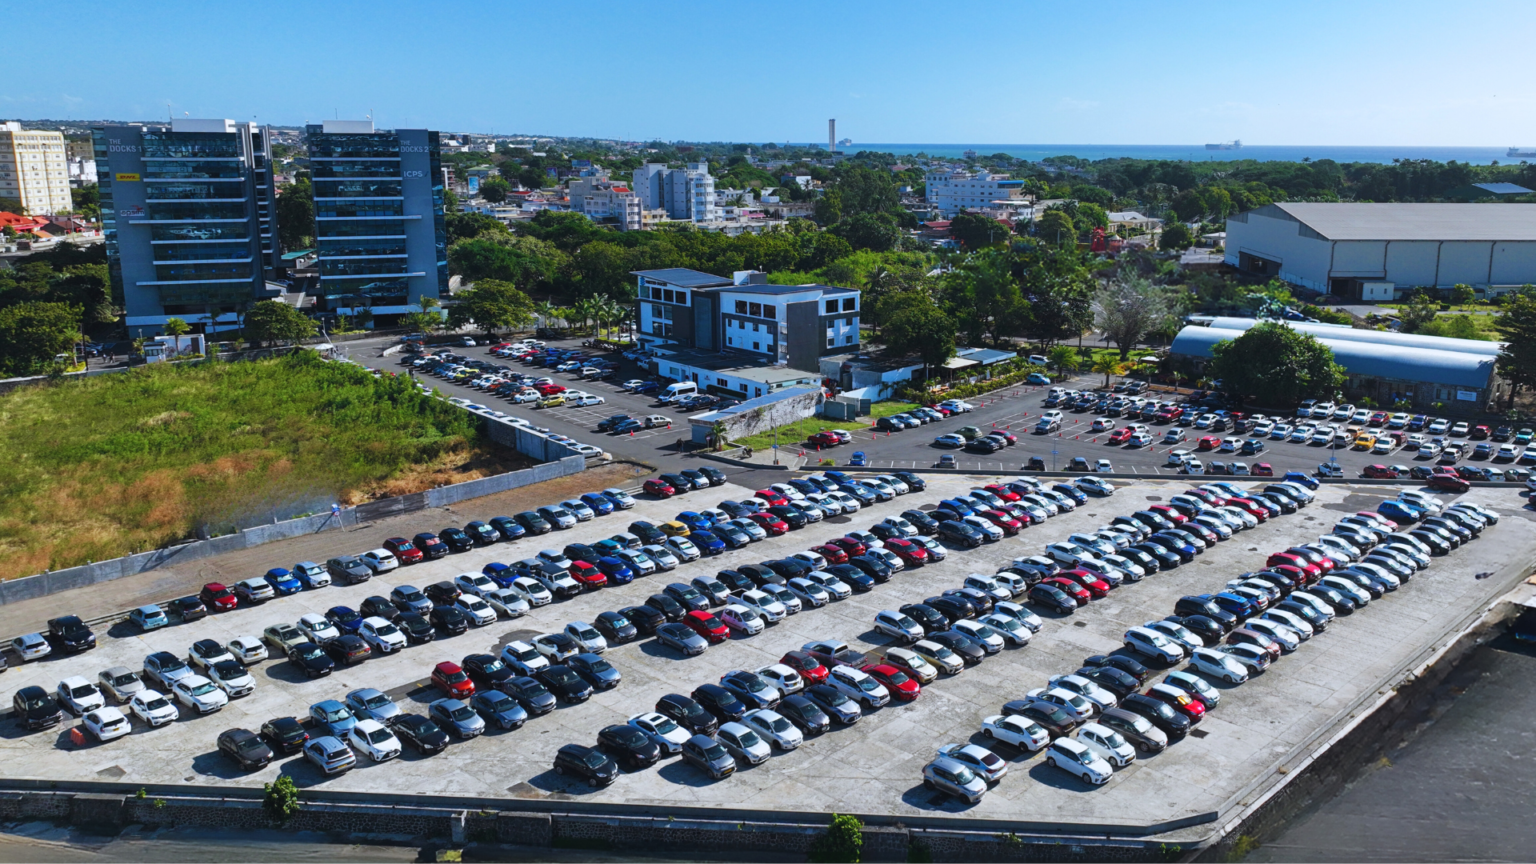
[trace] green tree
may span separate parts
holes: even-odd
[[[886,252],[895,248],[901,240],[901,233],[892,218],[886,214],[858,213],[841,221],[831,229],[835,234],[844,238],[853,249]]]
[[[950,235],[965,249],[974,251],[999,242],[1007,242],[1010,237],[1010,229],[990,217],[961,210],[950,222]]]
[[[1105,339],[1118,347],[1122,363],[1126,360],[1131,350],[1149,333],[1159,328],[1168,316],[1166,297],[1162,289],[1143,276],[1131,274],[1110,282],[1095,292],[1093,302],[1094,326],[1105,334]]]
[[[488,334],[525,327],[534,320],[534,305],[530,298],[513,284],[496,280],[482,280],[455,295],[455,302],[448,310],[448,327],[458,329],[472,323]]]
[[[35,374],[47,368],[57,355],[70,352],[80,339],[81,308],[70,304],[30,301],[0,309],[0,374],[8,377]]]
[[[1098,374],[1105,374],[1105,388],[1110,386],[1111,375],[1124,374],[1128,364],[1116,361],[1112,356],[1106,354],[1100,354],[1093,360],[1089,371]]]
[[[315,223],[315,216],[312,185],[308,176],[302,176],[293,183],[285,185],[278,190],[275,215],[277,220],[279,238],[282,248],[288,252],[311,248],[314,244],[313,234]]]
[[[181,336],[190,333],[190,325],[183,319],[176,317],[169,317],[163,326],[164,334],[170,336]]]
[[[1237,338],[1216,343],[1212,348],[1212,358],[1206,375],[1222,379],[1224,390],[1244,398],[1257,398],[1267,405],[1293,405],[1305,398],[1331,398],[1345,383],[1344,369],[1334,362],[1333,352],[1314,337],[1279,323],[1265,322],[1250,329]]]
[[[291,775],[284,774],[279,776],[275,782],[264,784],[264,793],[263,808],[273,820],[280,825],[285,823],[300,811],[301,807],[298,790]]]
[[[989,248],[969,257],[961,266],[951,271],[945,280],[950,316],[962,324],[972,342],[980,342],[987,333],[994,344],[1002,341],[1003,337],[1018,332],[1028,319],[1030,305],[1024,300],[1018,281],[1013,272],[1011,255],[1005,250]]]
[[[940,309],[926,292],[912,291],[889,296],[883,303],[882,316],[885,322],[882,331],[887,351],[897,356],[919,356],[926,368],[941,366],[955,355],[956,323]]]
[[[98,184],[83,184],[78,188],[71,189],[72,206],[73,210],[93,221],[101,219],[99,188]]]
[[[828,227],[843,219],[843,202],[841,193],[835,188],[824,192],[816,201],[813,208],[813,218],[824,227]]]
[[[1187,249],[1193,245],[1194,237],[1188,227],[1181,223],[1176,222],[1166,226],[1163,230],[1159,239],[1159,248],[1166,251],[1175,251]]]
[[[813,840],[808,855],[809,861],[819,864],[860,864],[862,852],[862,833],[863,825],[857,817],[849,815],[834,814],[831,822],[826,831]]]
[[[254,343],[283,343],[294,345],[314,335],[317,330],[315,322],[293,307],[278,300],[263,300],[254,304],[245,317],[244,327],[246,336]]]
[[[1048,365],[1063,374],[1077,369],[1081,362],[1081,355],[1070,346],[1059,345],[1050,349],[1046,356]]]
[[[472,282],[484,279],[512,282],[525,292],[535,290],[551,282],[570,259],[550,242],[532,237],[522,237],[500,232],[482,232],[474,238],[454,243],[448,250],[450,272]]]
[[[504,179],[497,177],[489,177],[479,185],[480,196],[488,202],[499,203],[505,202],[512,189],[511,185]]]
[[[1473,289],[1470,285],[1458,283],[1454,285],[1449,294],[1449,301],[1452,305],[1459,306],[1465,306],[1472,303],[1475,298],[1475,293]]]
[[[1062,245],[1068,245],[1075,244],[1077,236],[1077,229],[1072,219],[1065,211],[1058,209],[1052,209],[1046,211],[1036,222],[1036,234],[1047,242]]]
[[[1407,305],[1400,309],[1400,319],[1403,332],[1412,333],[1418,332],[1433,321],[1438,314],[1439,304],[1425,292],[1421,291],[1414,294]]]
[[[1080,336],[1092,321],[1090,278],[1083,253],[1078,252],[1075,247],[1045,247],[1020,254],[1019,265],[1023,293],[1029,304],[1029,316],[1026,328],[1027,335],[1047,348],[1063,340]]]
[[[1512,411],[1516,395],[1522,390],[1536,389],[1536,295],[1523,292],[1507,300],[1502,313],[1493,324],[1504,344],[1496,360],[1496,370],[1511,383],[1507,409]]]

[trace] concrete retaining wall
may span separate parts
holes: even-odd
[[[486,431],[494,442],[513,449],[540,462],[553,462],[572,456],[581,456],[573,448],[551,439],[546,435],[531,429],[494,418],[486,418]]]

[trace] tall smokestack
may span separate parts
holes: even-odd
[[[836,119],[829,119],[829,131],[828,148],[829,152],[836,152]]]

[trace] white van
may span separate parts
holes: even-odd
[[[658,397],[658,402],[665,403],[672,403],[684,396],[693,395],[699,393],[697,382],[685,381],[672,384],[662,390]]]

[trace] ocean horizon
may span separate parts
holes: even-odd
[[[1036,161],[1053,156],[1073,156],[1092,161],[1121,158],[1198,161],[1294,161],[1331,159],[1337,162],[1364,162],[1389,164],[1398,159],[1413,160],[1454,161],[1483,165],[1494,164],[1516,164],[1536,158],[1508,157],[1507,147],[1277,145],[1244,144],[1239,150],[1207,150],[1204,144],[1172,145],[998,144],[898,144],[856,142],[842,150],[851,153],[866,150],[891,153],[900,156],[924,153],[931,157],[960,158],[967,149],[982,155],[1004,153],[1015,158]],[[1516,146],[1536,151],[1536,144]]]

